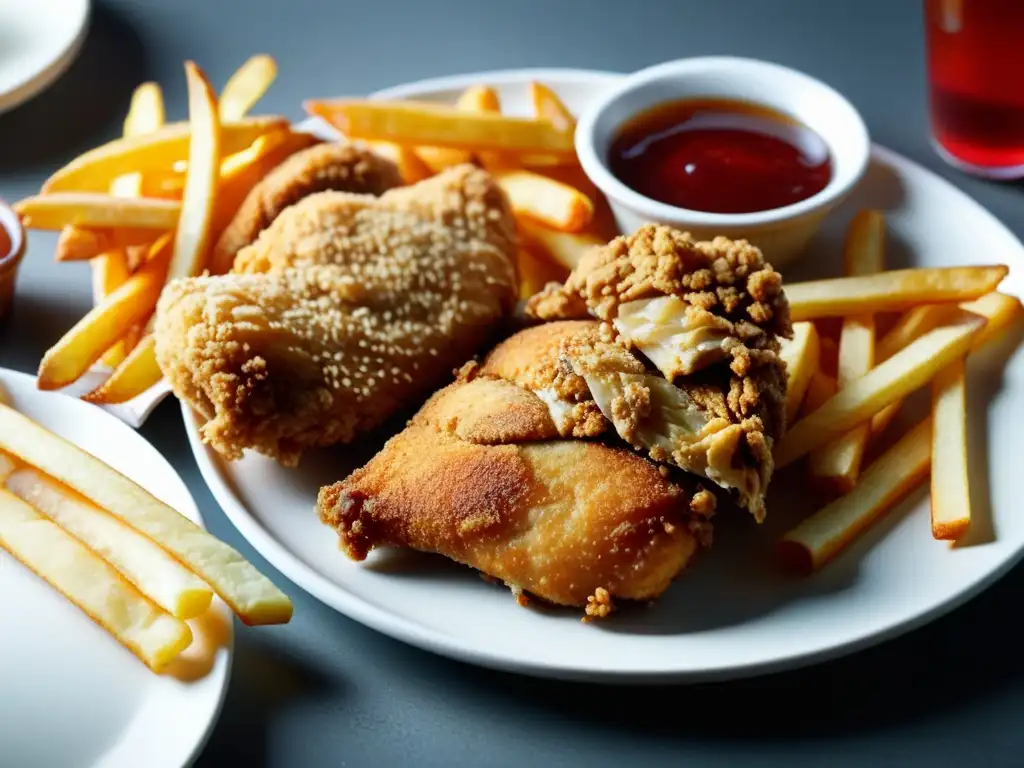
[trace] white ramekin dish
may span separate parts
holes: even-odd
[[[730,57],[698,57],[663,63],[629,75],[589,106],[579,118],[575,136],[576,149],[584,171],[608,199],[620,231],[631,233],[647,221],[672,225],[704,240],[721,234],[734,239],[744,238],[759,247],[776,268],[797,259],[827,213],[851,192],[865,172],[870,157],[870,142],[866,126],[855,108],[837,91],[805,74],[778,65],[750,59]],[[658,104],[692,98],[723,98],[759,103],[795,119],[819,135],[830,151],[833,177],[822,191],[800,202],[772,210],[740,214],[719,214],[686,209],[656,201],[631,189],[610,172],[607,161],[609,147],[623,123],[643,111]]]

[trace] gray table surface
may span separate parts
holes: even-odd
[[[543,681],[473,668],[405,646],[333,612],[291,584],[253,550],[226,519],[204,485],[188,447],[176,403],[165,402],[141,431],[182,473],[212,531],[235,546],[288,589],[296,601],[296,617],[289,626],[238,632],[234,672],[224,710],[198,766],[535,765],[805,764],[870,765],[1023,764],[1024,673],[1013,615],[1024,586],[1022,567],[967,605],[911,635],[836,662],[760,679],[673,689],[613,688]],[[302,97],[356,94],[423,77],[495,68],[551,65],[627,71],[681,56],[726,53],[765,58],[804,70],[842,90],[861,111],[875,140],[932,168],[987,206],[1020,235],[1024,235],[1023,188],[973,181],[942,165],[928,147],[920,1],[913,0],[735,0],[674,2],[590,0],[458,2],[218,0],[96,2],[92,28],[79,61],[50,91],[0,119],[0,197],[10,200],[33,193],[46,175],[70,156],[117,134],[133,85],[148,78],[164,84],[170,115],[186,114],[182,59],[195,58],[218,83],[251,53],[265,51],[277,57],[281,74],[261,108],[299,118]],[[53,237],[33,235],[20,280],[16,315],[0,342],[0,365],[33,373],[41,355],[90,305],[86,267],[52,263]]]

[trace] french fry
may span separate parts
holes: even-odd
[[[546,177],[527,171],[511,171],[498,174],[497,181],[509,200],[514,212],[518,215],[529,217],[548,227],[565,232],[580,232],[589,224],[593,216],[594,208],[592,201],[579,190]]]
[[[838,439],[811,453],[808,464],[811,476],[840,493],[848,493],[856,482],[871,429],[868,421],[858,425]],[[880,211],[862,210],[855,216],[847,233],[844,249],[844,271],[849,278],[881,273],[884,268],[884,243],[885,221]],[[872,314],[845,317],[841,325],[837,364],[837,386],[840,390],[853,380],[863,377],[875,364],[875,320]]]
[[[137,245],[150,246],[160,235],[160,231],[144,228],[84,228],[70,225],[63,228],[58,239],[55,257],[58,262],[91,260],[111,251],[118,250]]]
[[[24,199],[14,204],[14,210],[18,213],[26,227],[48,230],[60,230],[69,225],[84,227],[121,227],[144,228],[162,231],[173,229],[178,223],[181,206],[177,201],[159,199],[139,198],[131,199],[96,193],[65,192],[49,194]]]
[[[35,467],[153,540],[212,588],[247,625],[284,623],[291,619],[292,602],[238,552],[154,497],[138,485],[103,462],[9,407],[0,405],[0,449]]]
[[[473,158],[472,153],[464,150],[447,147],[431,146],[422,146],[414,148],[418,158],[430,169],[431,173],[438,173],[447,168],[460,164],[472,162]],[[491,108],[492,104],[497,104],[497,94],[485,86],[478,85],[467,88],[460,96],[455,105],[457,110],[469,112],[500,112],[500,105],[496,108]]]
[[[105,512],[87,503],[74,498],[58,484],[31,468],[16,471],[5,479],[6,488],[76,538],[114,567],[142,593],[173,616],[183,620],[199,616],[209,608],[213,594],[209,587],[154,543]]]
[[[550,282],[563,282],[568,275],[569,271],[563,267],[548,260],[539,258],[526,248],[519,248],[517,263],[519,271],[520,287],[519,299],[526,299],[538,292]]]
[[[59,389],[76,381],[113,345],[123,336],[127,327],[143,320],[152,312],[163,286],[167,267],[167,237],[153,249],[161,251],[112,293],[107,296],[88,313],[43,356],[38,373],[38,388],[45,390]]]
[[[921,337],[862,377],[849,382],[821,407],[795,424],[777,445],[775,452],[775,466],[781,468],[837,438],[858,424],[864,422],[886,405],[908,395],[925,384],[940,370],[967,352],[974,336],[985,322],[981,317],[966,313],[953,324],[935,329]]]
[[[960,304],[959,309],[986,318],[987,322],[971,343],[971,352],[976,351],[1002,333],[1021,313],[1020,299],[993,291],[977,300]],[[913,309],[899,321],[880,343],[881,353],[888,357],[928,330],[947,322],[957,314],[957,308],[946,305],[934,305]],[[871,428],[873,437],[881,434],[896,416],[902,403],[901,399],[882,409],[872,417]]]
[[[814,324],[807,322],[793,323],[793,339],[781,339],[780,356],[785,363],[787,371],[786,416],[787,424],[793,423],[812,379],[819,369],[820,355],[820,339]]]
[[[277,76],[277,63],[270,55],[259,54],[251,57],[231,76],[222,91],[219,106],[219,114],[222,122],[236,121],[242,119],[255,105],[266,92]]]
[[[167,280],[192,276],[201,272],[212,243],[212,223],[216,201],[221,159],[221,129],[214,92],[202,71],[192,62],[186,62],[185,68],[188,85],[190,123],[193,128],[189,151],[188,171],[181,206],[181,218],[175,234],[173,253],[167,273]]]
[[[526,218],[520,217],[516,219],[520,232],[535,246],[537,250],[551,261],[569,270],[575,268],[583,254],[594,247],[603,245],[604,241],[589,233],[573,233],[561,232],[536,224]]]
[[[869,465],[852,491],[834,501],[803,521],[782,538],[778,546],[778,554],[785,567],[795,572],[809,575],[831,560],[877,519],[888,511],[915,487],[924,481],[929,469],[931,450],[931,419],[925,419],[881,456]]]
[[[966,533],[971,519],[966,430],[965,362],[962,358],[936,375],[932,383],[932,418],[931,526],[933,538],[943,540],[956,540]]]
[[[192,636],[188,624],[169,615],[142,595],[123,579],[114,568],[95,555],[83,544],[8,491],[0,489],[0,546],[73,603],[154,671],[160,671],[191,643]]]
[[[403,180],[407,185],[416,183],[431,176],[433,171],[420,159],[415,148],[386,141],[376,140],[367,142],[370,147],[378,154],[393,161],[398,167]]]
[[[786,290],[792,321],[903,310],[916,305],[966,301],[976,299],[994,290],[1009,270],[1004,264],[995,266],[930,268],[895,270],[868,276],[848,277],[788,284]]]
[[[306,101],[305,106],[309,113],[322,117],[350,138],[390,140],[396,143],[448,147],[470,151],[487,150],[521,153],[554,153],[570,159],[574,156],[573,133],[558,130],[550,122],[485,112],[466,112],[440,105],[400,101]]]
[[[163,375],[156,362],[153,335],[147,334],[134,347],[101,385],[87,394],[83,395],[82,399],[95,404],[117,404],[129,401],[160,381]]]
[[[165,113],[162,90],[158,84],[151,82],[147,82],[138,86],[133,93],[129,110],[123,125],[123,136],[127,137],[144,135],[154,132],[163,126],[165,122]]]
[[[975,338],[971,348],[972,353],[1001,335],[1022,313],[1022,306],[1020,301],[1017,297],[997,292],[993,292],[974,301],[962,303],[960,309],[985,318],[987,322]]]
[[[814,372],[807,389],[799,414],[803,416],[812,413],[819,408],[837,392],[837,386],[836,379],[823,371],[819,370]]]
[[[150,134],[117,139],[83,154],[56,172],[44,184],[41,191],[45,194],[74,191],[87,192],[105,192],[114,179],[124,174],[158,172],[173,168],[175,163],[188,157],[192,129],[189,123],[169,124]],[[288,128],[288,122],[281,116],[257,116],[223,124],[221,128],[222,152],[228,155],[246,148],[259,137]]]
[[[539,119],[550,121],[558,130],[572,133],[575,129],[576,121],[574,116],[557,95],[549,87],[537,82],[530,82],[529,87],[529,93],[535,116]]]

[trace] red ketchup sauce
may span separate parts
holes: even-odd
[[[833,171],[827,145],[817,134],[790,117],[763,106],[739,101],[719,99],[694,99],[665,103],[635,115],[621,127],[611,145],[607,159],[612,174],[635,191],[657,201],[686,209],[715,213],[751,213],[783,207],[811,197],[827,186]]]

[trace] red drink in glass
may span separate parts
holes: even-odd
[[[925,0],[925,11],[932,131],[939,152],[951,163],[965,170],[992,178],[1024,178],[1024,0]]]

